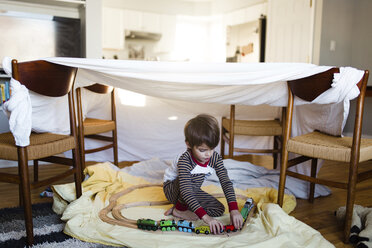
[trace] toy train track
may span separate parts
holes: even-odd
[[[145,184],[141,185],[135,185],[115,194],[110,197],[108,206],[102,209],[99,213],[100,220],[110,224],[123,226],[131,228],[137,228],[152,231],[160,230],[165,231],[172,231],[177,230],[185,232],[191,232],[208,234],[210,233],[209,226],[205,226],[195,227],[193,223],[185,220],[164,220],[158,221],[147,219],[132,220],[127,218],[122,215],[121,210],[132,207],[145,206],[153,206],[166,205],[171,204],[167,201],[150,202],[150,201],[135,202],[124,204],[117,204],[117,200],[121,197],[135,190],[147,187],[163,187],[163,184]],[[237,194],[236,197],[242,199],[247,199],[241,211],[245,223],[247,219],[252,216],[256,207],[252,198],[248,198],[245,196]],[[228,233],[237,231],[233,225],[225,225],[223,231]],[[213,196],[218,198],[220,197],[224,197],[224,194],[214,194]],[[110,212],[114,218],[107,216]]]

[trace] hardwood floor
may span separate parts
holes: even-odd
[[[305,200],[298,199],[296,209],[290,215],[305,223],[319,231],[323,236],[337,247],[354,247],[348,243],[347,245],[342,242],[342,226],[337,221],[334,215],[334,211],[339,207],[345,205],[346,201],[346,191],[332,188],[332,193],[330,196],[318,198],[312,204]],[[13,207],[18,205],[18,190],[17,185],[4,183],[0,183],[0,208]],[[332,162],[326,161],[324,166],[320,170],[318,177],[333,177],[338,179],[343,178],[347,179],[347,164],[340,165]],[[368,180],[358,185],[357,190],[358,191],[355,203],[363,206],[372,207],[372,180]],[[40,165],[40,179],[55,171],[60,171],[64,169],[64,166],[56,166]],[[53,201],[51,198],[42,198],[38,195],[43,191],[43,188],[32,190],[32,199],[33,203]],[[261,161],[253,158],[255,163],[268,167],[271,165],[270,160]],[[372,162],[367,162],[360,165],[360,170],[364,170],[372,166]],[[17,168],[2,168],[0,171],[16,173]],[[132,162],[122,162],[119,167],[128,166]],[[62,183],[70,182],[74,179],[71,177],[60,182]],[[247,160],[246,156],[238,160]],[[30,168],[30,178],[32,175],[32,168]],[[252,158],[247,159],[252,160]]]
[[[297,205],[295,209],[291,214],[291,215],[314,228],[320,232],[325,238],[337,247],[353,247],[351,244],[345,245],[342,241],[343,239],[342,226],[336,219],[333,212],[338,209],[338,207],[346,205],[346,190],[341,189],[331,188],[332,192],[331,196],[322,197],[315,199],[313,205],[306,200],[297,199]],[[334,162],[326,161],[324,166],[321,169],[318,175],[319,178],[328,178],[333,177],[337,180],[346,181],[347,177],[347,168],[348,164],[338,164]],[[361,205],[367,207],[372,207],[372,180],[367,180],[357,185],[357,192],[355,202],[355,204]],[[364,163],[360,164],[359,170],[364,171],[371,168],[372,164],[372,160]]]

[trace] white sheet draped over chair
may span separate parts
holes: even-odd
[[[243,119],[253,119],[258,116],[262,120],[266,114],[268,118],[279,117],[279,112],[277,108],[269,108],[264,105],[279,106],[287,106],[287,88],[286,81],[305,77],[328,70],[330,66],[317,66],[312,64],[298,63],[201,63],[179,62],[137,61],[69,58],[46,58],[45,60],[51,62],[79,68],[75,88],[95,83],[106,84],[119,88],[146,95],[146,105],[142,107],[136,107],[120,104],[120,92],[117,98],[117,113],[119,160],[146,160],[156,157],[162,159],[171,159],[185,149],[183,133],[183,127],[187,120],[200,113],[208,113],[214,115],[219,121],[223,115],[227,115],[230,104],[244,105],[245,115],[236,118]],[[320,96],[311,104],[304,105],[301,100],[297,99],[292,131],[292,135],[296,136],[316,129],[336,135],[340,135],[347,117],[349,108],[349,101],[359,94],[356,84],[362,77],[363,71],[348,67],[344,67],[334,78],[334,86]],[[68,132],[69,127],[62,121],[66,106],[63,99],[51,104],[50,100],[31,94],[31,100],[33,107],[33,120],[38,119],[32,126],[33,130]],[[104,99],[90,99],[95,104],[90,113],[96,117],[104,117],[109,107]],[[88,156],[87,160],[106,161],[111,154],[105,155],[105,151]],[[252,144],[259,142],[270,144],[268,140],[259,140],[251,138],[247,140],[235,140],[239,143]],[[52,118],[53,112],[56,119],[53,126],[43,126],[42,118]],[[308,171],[307,166],[297,167],[297,171]],[[91,147],[95,144],[88,141],[86,145]]]

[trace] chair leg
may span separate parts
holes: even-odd
[[[221,131],[221,137],[220,150],[220,154],[223,160],[225,157],[225,153],[224,155],[225,149],[225,142],[224,138],[225,134],[225,130],[222,126]]]
[[[27,240],[27,244],[31,246],[33,243],[34,238],[33,235],[33,227],[32,214],[31,193],[29,179],[28,166],[27,151],[25,147],[18,147],[18,165],[20,169],[19,171],[20,173],[20,180],[23,203],[26,230]]]
[[[114,163],[117,167],[119,165],[118,162],[118,152],[117,137],[117,133],[116,129],[112,131],[113,139],[113,151],[114,159]]]
[[[24,203],[23,198],[23,191],[22,186],[23,185],[19,184],[19,206],[22,207],[24,206],[23,201]],[[21,168],[18,164],[18,175],[21,175]]]
[[[85,159],[85,145],[84,143],[85,141],[83,136],[80,143],[80,152],[79,150],[80,154],[79,152],[80,156],[81,168],[82,174],[85,168],[86,168]]]
[[[358,162],[354,161],[350,161],[349,172],[349,176],[348,183],[347,196],[346,209],[344,225],[344,243],[348,243],[349,241],[350,232],[352,217],[353,210],[355,199],[355,191],[357,179],[358,168]]]
[[[232,159],[234,155],[234,146],[235,126],[235,105],[231,105],[230,108],[230,122],[229,139],[229,155],[228,157]]]
[[[311,177],[316,178],[317,165],[317,161],[319,161],[315,158],[312,159],[311,168]],[[314,201],[315,185],[316,184],[311,182],[310,184],[309,201],[311,203],[315,202]]]
[[[234,155],[234,138],[232,134],[231,133],[230,131],[229,136],[230,134],[229,141],[228,158],[232,159]]]
[[[282,142],[281,147],[282,152],[281,157],[281,163],[279,184],[278,197],[278,202],[279,206],[283,207],[284,194],[286,179],[286,174],[288,163],[288,157],[287,142],[289,139],[291,131],[291,125],[289,124],[290,125],[285,125],[285,128],[283,128]],[[286,123],[291,123],[292,119],[293,105],[293,96],[291,91],[288,87],[288,104],[289,108],[284,111],[286,118],[285,116]]]
[[[33,169],[34,173],[33,177],[34,175],[34,182],[37,182],[38,180],[38,160],[34,160],[34,164]]]
[[[81,88],[77,88],[76,91],[76,106],[77,110],[78,128],[78,142],[75,143],[79,145],[78,146],[79,152],[76,154],[80,154],[81,170],[82,175],[83,175],[83,171],[85,168],[85,148],[84,141],[85,143],[84,136],[83,120],[82,111],[81,92]]]
[[[82,180],[82,176],[83,174],[81,166],[81,162],[79,154],[79,148],[76,148],[72,150],[73,161],[75,169],[74,177],[75,181],[76,197],[77,198],[79,198],[82,194],[82,185],[81,187]]]
[[[282,153],[280,173],[279,184],[278,197],[277,202],[281,208],[283,206],[284,194],[286,179],[286,174],[288,162],[288,153],[287,151]]]
[[[22,191],[23,193],[21,183],[19,186],[19,206],[22,207],[23,205],[23,197],[22,199],[23,194]]]
[[[273,169],[276,169],[277,167],[277,165],[278,153],[274,152],[273,153]],[[279,146],[277,138],[277,136],[272,137],[274,138],[274,142],[273,147],[274,150],[277,150]]]

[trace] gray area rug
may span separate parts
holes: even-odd
[[[105,248],[114,247],[100,244],[80,241],[63,233],[64,222],[60,220],[60,216],[54,213],[52,209],[52,203],[42,203],[32,205],[33,210],[32,212],[33,216],[34,232],[34,245],[31,247],[38,248],[66,248],[70,247],[79,248]],[[27,247],[26,242],[26,236],[23,209],[21,208],[5,208],[0,210],[0,248],[8,248]]]

